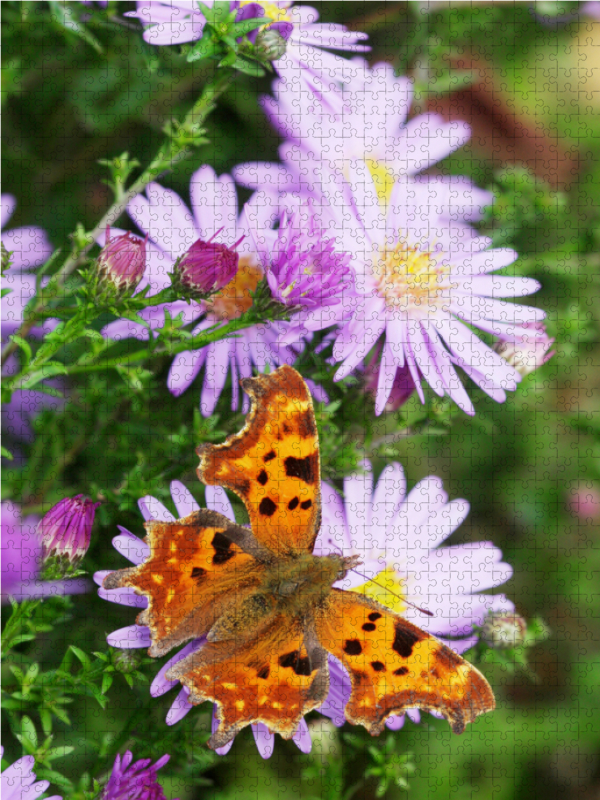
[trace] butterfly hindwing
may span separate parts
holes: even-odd
[[[320,474],[318,440],[312,401],[305,382],[293,368],[284,365],[271,374],[242,380],[242,387],[251,396],[252,406],[245,427],[222,444],[201,446],[198,450],[200,461],[198,476],[205,484],[225,486],[235,492],[244,501],[250,520],[252,531],[258,542],[279,555],[312,550],[320,523]]]
[[[469,663],[434,637],[408,622],[399,615],[356,593],[334,589],[315,612],[316,634],[321,645],[344,664],[351,677],[352,691],[345,713],[350,722],[363,725],[374,735],[380,733],[388,716],[413,708],[439,712],[445,716],[455,733],[459,733],[480,714],[495,708],[494,696],[485,678]]]

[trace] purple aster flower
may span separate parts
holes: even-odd
[[[407,494],[404,472],[399,464],[393,462],[384,469],[375,488],[370,464],[366,461],[361,464],[364,473],[350,476],[344,482],[344,501],[335,489],[325,483],[322,487],[323,519],[314,550],[316,556],[337,553],[345,556],[360,555],[362,564],[335,585],[339,588],[360,592],[386,606],[441,640],[459,653],[463,653],[478,641],[472,626],[482,625],[488,611],[513,613],[515,607],[503,594],[491,595],[482,593],[503,583],[512,575],[512,568],[501,560],[502,554],[490,541],[447,546],[441,546],[466,518],[470,507],[466,500],[449,501],[440,479],[433,476],[423,479]],[[339,725],[344,723],[343,710],[350,695],[350,680],[340,662],[330,656],[331,686],[329,696],[319,710]],[[405,715],[387,718],[386,725],[392,729],[401,728]],[[419,711],[406,712],[413,721],[419,721]],[[433,616],[425,615],[413,606],[429,611]],[[464,638],[449,641],[447,636]]]
[[[254,162],[238,166],[233,171],[234,178],[244,186],[282,194],[297,193],[304,197],[314,196],[318,192],[321,178],[320,162],[326,162],[329,168],[347,177],[349,168],[356,159],[364,160],[370,168],[380,200],[387,201],[396,177],[414,175],[438,162],[470,140],[470,127],[462,121],[446,122],[437,114],[429,113],[407,120],[413,92],[411,79],[395,76],[392,65],[379,63],[371,69],[363,59],[357,58],[347,63],[347,75],[321,79],[301,73],[276,82],[274,88],[275,98],[263,97],[263,105],[272,124],[287,141],[279,148],[282,164]],[[491,203],[492,194],[475,188],[467,178],[453,178],[453,190],[462,193],[466,211],[474,218],[479,215],[481,207]]]
[[[42,540],[44,560],[52,556],[65,557],[73,564],[77,564],[83,557],[88,550],[96,509],[101,503],[91,501],[80,494],[72,498],[65,498],[52,507],[45,515],[37,526],[37,532]]]
[[[217,231],[207,242],[199,238],[175,264],[174,273],[179,284],[185,289],[202,295],[216,292],[225,288],[227,284],[234,280],[238,270],[239,256],[234,250],[221,243],[213,242],[214,237],[221,231]],[[233,248],[240,244],[241,240],[233,244]]]
[[[96,267],[100,281],[112,287],[118,292],[131,292],[138,286],[144,275],[146,268],[146,241],[134,236],[129,232],[110,238],[110,227],[107,225],[105,235],[105,244],[96,262]]]
[[[150,759],[141,759],[132,764],[133,757],[131,751],[126,751],[123,756],[117,755],[108,781],[100,796],[102,800],[166,800],[162,787],[157,780],[157,772],[169,761],[170,756],[165,754],[152,765]]]
[[[147,197],[139,195],[128,204],[128,211],[139,227],[149,236],[147,273],[140,287],[150,280],[153,293],[167,286],[175,261],[199,238],[206,241],[220,228],[225,241],[234,242],[245,236],[239,247],[239,267],[234,279],[210,299],[201,303],[181,301],[144,310],[138,315],[145,320],[145,325],[123,319],[109,324],[103,330],[104,335],[116,339],[131,337],[148,338],[148,328],[162,327],[164,320],[164,311],[168,309],[172,316],[182,314],[185,323],[198,322],[193,332],[198,333],[216,324],[237,318],[251,307],[253,293],[263,276],[258,257],[252,248],[248,230],[238,215],[237,199],[233,180],[227,175],[217,176],[210,167],[204,166],[192,175],[190,190],[192,212],[176,193],[153,183],[147,187]],[[191,385],[201,368],[206,367],[200,405],[203,416],[211,416],[231,370],[232,410],[237,410],[240,398],[239,378],[251,377],[253,367],[262,372],[268,364],[273,368],[296,360],[296,353],[289,347],[277,343],[287,324],[279,322],[258,324],[238,332],[236,337],[214,342],[199,350],[183,352],[175,357],[168,378],[168,388],[177,397]],[[267,227],[273,211],[269,205],[260,206],[251,200],[247,206],[262,227]],[[244,395],[243,409],[248,410],[248,398]]]
[[[42,564],[42,542],[37,533],[38,517],[30,516],[22,520],[20,507],[10,501],[2,501],[1,528],[2,567],[2,603],[7,602],[11,598],[20,601],[58,595],[81,593],[89,589],[87,581],[79,579],[60,581],[43,581],[38,578]]]
[[[149,627],[135,624],[115,631],[106,638],[110,646],[120,648],[149,648],[152,642]],[[205,641],[203,637],[191,641],[173,656],[158,672],[150,688],[153,697],[161,696],[180,683],[176,680],[168,680],[165,675],[174,665],[203,645]],[[150,555],[149,545],[119,525],[121,534],[113,539],[114,548],[136,566],[140,564]],[[100,586],[98,593],[103,599],[140,609],[147,608],[147,598],[136,594],[131,587],[108,590],[103,588],[102,583],[111,570],[96,572],[93,579]],[[172,481],[171,494],[180,518],[186,517],[200,508],[188,489],[178,481]],[[219,512],[235,522],[232,506],[222,487],[205,486],[207,508]],[[152,496],[145,496],[138,503],[145,522],[152,519],[170,522],[176,519],[162,503]],[[188,701],[189,689],[182,686],[166,717],[167,725],[173,725],[180,721],[194,706]],[[251,725],[257,747],[263,759],[272,756],[274,745],[274,736],[263,723]],[[306,722],[302,719],[293,740],[302,752],[310,752],[311,741]],[[233,746],[233,740],[216,752],[224,756]],[[214,734],[219,724],[213,709],[212,729]]]
[[[52,247],[45,233],[40,227],[26,226],[2,232],[1,241],[8,252],[12,252],[10,269],[2,276],[2,288],[11,290],[2,298],[1,337],[3,346],[22,324],[25,308],[35,294],[36,286],[35,276],[26,271],[39,266],[48,259],[52,252]],[[59,401],[42,392],[34,390],[16,390],[9,403],[2,405],[2,427],[4,432],[17,441],[31,439],[32,435],[30,419],[41,407],[58,406]],[[1,224],[3,228],[12,215],[16,204],[15,199],[9,195],[2,195]],[[42,325],[31,330],[29,335],[40,336],[52,330],[57,325],[56,320],[46,320]],[[4,365],[2,371],[3,378],[14,375],[18,368],[17,360],[13,355]]]
[[[395,183],[386,209],[379,202],[371,171],[363,161],[354,163],[348,183],[333,173],[322,183],[325,194],[320,222],[350,250],[356,275],[356,296],[304,320],[305,329],[316,330],[336,323],[340,325],[333,351],[334,360],[342,362],[335,379],[340,380],[356,368],[385,333],[385,343],[380,361],[376,411],[379,415],[386,405],[398,370],[407,366],[423,403],[423,378],[439,396],[449,395],[468,415],[476,413],[456,370],[457,365],[495,401],[504,402],[507,390],[514,390],[521,379],[519,372],[477,337],[468,325],[499,337],[527,335],[528,326],[546,317],[541,309],[506,302],[503,298],[527,295],[540,288],[536,280],[513,275],[501,276],[489,274],[514,262],[518,255],[511,249],[490,249],[491,240],[480,235],[464,221],[461,207],[456,208],[446,185],[427,180],[403,179]],[[288,330],[281,342],[300,335],[297,330]]]
[[[36,781],[36,774],[32,771],[35,763],[34,757],[29,755],[19,759],[2,772],[0,776],[0,784],[2,800],[37,800],[45,792],[49,785],[48,780]],[[60,796],[45,797],[44,800],[63,800]],[[0,745],[0,758],[4,753],[4,748]]]
[[[273,296],[283,304],[312,310],[341,303],[344,294],[353,294],[353,272],[348,266],[350,254],[337,251],[334,241],[325,237],[309,207],[305,207],[292,214],[282,213],[277,231],[268,229],[258,230],[251,228],[254,241]]]
[[[357,43],[367,38],[366,34],[346,30],[345,26],[332,23],[318,23],[318,12],[309,6],[294,6],[292,0],[258,3],[243,1],[231,3],[232,10],[238,9],[237,20],[266,16],[271,20],[267,29],[274,29],[286,42],[286,52],[272,63],[280,75],[294,75],[300,70],[316,75],[344,74],[348,64],[347,60],[328,52],[325,48],[355,52],[364,52],[371,48]],[[171,45],[197,41],[202,37],[205,20],[195,3],[190,0],[181,0],[170,2],[157,2],[153,0],[137,0],[137,11],[126,14],[139,18],[144,26],[144,40],[155,45]],[[212,0],[205,4],[212,8]]]
[[[52,247],[44,230],[35,226],[26,226],[13,229],[9,231],[3,231],[14,211],[17,202],[14,197],[5,193],[1,197],[1,208],[0,225],[2,232],[1,240],[6,250],[13,253],[11,261],[11,271],[22,271],[32,269],[47,261],[52,252]]]
[[[524,377],[536,370],[544,364],[554,355],[556,351],[548,352],[555,340],[548,337],[545,327],[542,323],[532,323],[523,325],[524,332],[512,336],[501,335],[493,349],[499,354]]]

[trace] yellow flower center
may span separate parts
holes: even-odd
[[[290,18],[286,8],[280,7],[274,2],[261,2],[260,4],[263,10],[262,16],[268,17],[273,22],[279,22],[290,21]],[[240,8],[248,5],[255,0],[241,0],[240,4]]]
[[[250,308],[252,304],[251,292],[255,291],[262,277],[262,270],[256,264],[255,258],[249,254],[240,256],[237,274],[223,289],[206,301],[207,312],[219,320],[232,320],[238,318]]]
[[[430,250],[418,245],[409,245],[405,239],[401,237],[393,249],[383,249],[374,253],[373,264],[373,272],[377,282],[377,291],[384,299],[389,309],[407,312],[413,309],[424,311],[437,309],[441,306],[447,289],[452,285],[449,279],[450,268],[448,264],[441,262],[438,256]]]
[[[372,176],[379,201],[382,205],[386,206],[390,198],[396,177],[392,169],[383,161],[370,158],[365,158],[365,162]]]
[[[387,568],[377,575],[376,582],[372,580],[353,590],[366,596],[378,602],[397,613],[403,613],[406,607],[404,600],[404,593],[403,582],[392,568]]]

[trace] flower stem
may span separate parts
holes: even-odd
[[[73,271],[82,264],[99,235],[105,230],[107,224],[113,224],[125,210],[129,201],[143,191],[148,184],[166,170],[171,169],[190,156],[195,145],[203,144],[201,126],[216,106],[216,101],[230,86],[236,74],[232,69],[224,70],[216,79],[205,87],[200,97],[186,116],[183,122],[167,130],[169,138],[162,144],[158,152],[148,167],[126,192],[114,202],[91,232],[87,235],[88,243],[81,249],[74,252],[67,258],[59,271],[51,280],[42,297],[38,300],[17,332],[18,337],[24,338],[37,323],[48,299],[57,294]],[[15,342],[8,342],[2,351],[1,364],[4,365],[8,358],[17,350],[18,346]]]

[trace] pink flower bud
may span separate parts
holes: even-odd
[[[554,355],[556,351],[548,352],[555,340],[549,338],[543,323],[527,323],[522,326],[531,332],[520,336],[507,337],[500,337],[498,342],[494,345],[494,350],[500,355],[524,377],[533,372],[544,364]]]
[[[38,524],[37,531],[42,541],[43,547],[43,561],[52,556],[66,556],[72,564],[80,561],[88,550],[96,509],[101,503],[91,501],[80,494],[73,498],[65,498],[50,509]]]
[[[143,240],[127,232],[110,240],[110,229],[107,225],[106,234],[106,243],[97,260],[97,269],[100,280],[109,283],[120,292],[130,292],[135,289],[143,277],[146,266],[146,245],[147,237]]]
[[[180,286],[186,290],[203,295],[210,294],[222,289],[237,275],[239,256],[237,252],[223,244],[213,242],[212,239],[221,231],[217,231],[209,241],[198,239],[179,260],[175,266],[175,275]],[[240,239],[234,246],[239,244]]]
[[[406,364],[403,368],[397,368],[390,393],[384,409],[387,412],[394,412],[404,405],[412,395],[416,388],[409,369]],[[381,343],[378,343],[375,354],[364,371],[364,390],[376,399],[380,373],[380,359],[383,348]]]

